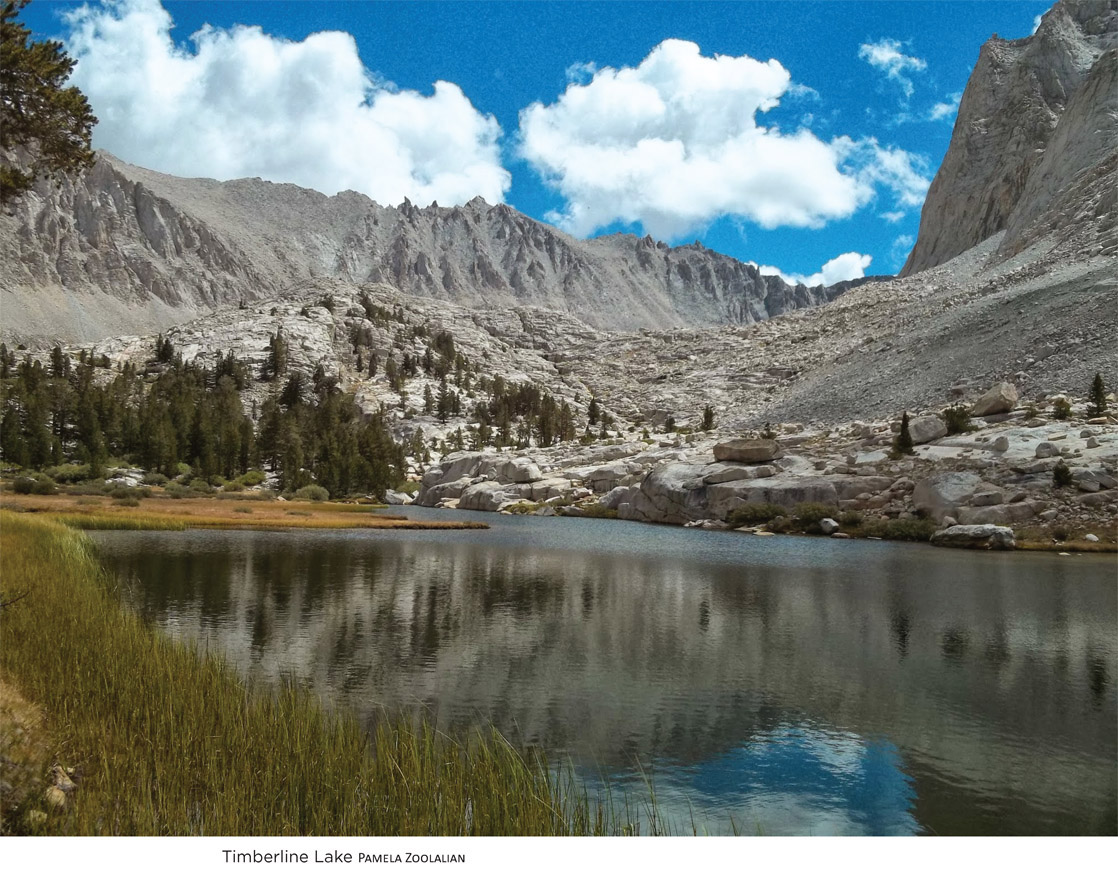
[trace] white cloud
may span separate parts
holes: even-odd
[[[847,252],[827,261],[818,272],[808,276],[797,274],[788,274],[775,267],[762,265],[757,267],[762,275],[777,275],[790,285],[801,284],[811,287],[822,285],[832,285],[838,282],[864,277],[866,268],[872,263],[872,257],[855,252]]]
[[[938,120],[952,118],[957,113],[962,94],[961,92],[950,94],[946,102],[939,102],[935,103],[929,113],[929,120]]]
[[[894,268],[898,269],[902,267],[915,243],[915,237],[911,235],[906,234],[897,237],[892,244],[890,253]]]
[[[914,88],[912,81],[908,76],[907,72],[919,72],[925,70],[927,66],[925,61],[917,57],[906,55],[901,52],[902,43],[896,40],[885,38],[875,43],[865,43],[860,46],[859,57],[865,60],[872,66],[884,72],[888,78],[897,82],[908,97],[912,95]]]
[[[895,164],[904,152],[880,148],[873,140],[856,143],[844,137],[827,144],[804,128],[791,135],[758,125],[756,116],[776,106],[791,84],[790,73],[776,61],[761,62],[747,56],[702,56],[696,43],[670,39],[657,46],[636,68],[596,68],[589,83],[572,82],[553,104],[533,103],[520,114],[520,154],[567,200],[564,208],[546,216],[575,235],[586,235],[615,222],[638,223],[658,238],[679,238],[724,215],[742,217],[769,229],[781,226],[816,227],[846,216],[873,199],[879,181],[895,188],[897,171],[884,165],[871,172],[873,163]]]
[[[511,182],[500,162],[498,140],[501,130],[495,119],[478,112],[455,84],[438,81],[430,97],[376,83],[363,65],[351,34],[320,31],[297,43],[267,35],[259,27],[203,28],[191,37],[193,48],[176,47],[170,36],[171,17],[156,0],[111,0],[98,7],[82,6],[65,16],[71,30],[66,47],[77,63],[72,81],[86,93],[99,120],[93,144],[134,163],[177,175],[231,178],[254,176],[311,187],[328,194],[352,188],[388,205],[403,201],[461,203],[477,195],[498,203]]]
[[[845,137],[838,137],[833,144],[837,153],[841,156],[844,168],[854,173],[862,185],[868,187],[883,186],[892,191],[896,205],[903,208],[917,207],[922,205],[930,183],[927,164],[923,158],[896,147],[882,147],[875,138],[870,137],[855,141]]]
[[[882,213],[880,217],[890,223],[895,223],[905,218],[906,212],[899,210],[895,211],[890,211]]]

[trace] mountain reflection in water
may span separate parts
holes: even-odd
[[[805,833],[1112,833],[1116,832],[1118,601],[1111,559],[945,551],[918,546],[782,537],[768,539],[615,522],[488,516],[492,531],[407,531],[104,533],[97,536],[107,563],[125,578],[128,602],[168,633],[216,649],[250,679],[272,683],[292,676],[368,720],[384,713],[423,712],[451,730],[491,723],[511,738],[570,761],[588,786],[633,787],[639,796],[651,777],[660,807],[677,830],[728,832]]]

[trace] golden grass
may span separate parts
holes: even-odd
[[[68,764],[79,766],[85,776],[68,806],[42,818],[40,808],[14,815],[21,832],[57,834],[354,835],[589,834],[634,832],[636,826],[621,822],[552,775],[542,758],[523,756],[493,732],[453,740],[426,727],[382,723],[369,734],[347,715],[327,715],[308,692],[289,688],[276,693],[253,693],[219,660],[160,635],[122,607],[114,583],[99,566],[89,537],[42,517],[0,511],[3,599],[25,591],[27,596],[3,610],[4,645],[0,648],[0,674],[30,700],[43,706]]]
[[[50,496],[16,495],[4,493],[0,506],[25,512],[45,513],[70,526],[82,529],[127,529],[180,530],[192,527],[235,529],[265,528],[336,529],[399,529],[426,530],[485,529],[489,525],[472,521],[422,521],[378,513],[369,506],[356,504],[273,501],[243,501],[200,498],[174,499],[155,497],[141,500],[139,506],[127,506],[106,497],[59,495]]]

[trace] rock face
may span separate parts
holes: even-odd
[[[1012,254],[1058,223],[1057,216],[1085,208],[1114,212],[1115,150],[1116,57],[1111,50],[1118,46],[1118,10],[1108,0],[1061,0],[1043,16],[1035,35],[1010,42],[994,37],[984,45],[961,100],[951,144],[925,200],[917,242],[901,273],[905,276],[940,265],[1009,227],[1001,244],[1003,253]],[[1114,251],[1116,232],[1112,221],[1103,233],[1100,249]]]
[[[915,508],[938,522],[948,515],[956,516],[956,510],[968,501],[982,484],[982,480],[977,474],[966,472],[947,472],[936,474],[918,482],[913,490],[912,499]]]
[[[910,427],[909,431],[914,444],[924,444],[946,436],[947,432],[946,425],[938,415],[929,415],[915,418],[910,421]]]
[[[297,186],[245,179],[227,182],[173,177],[132,166],[102,152],[91,172],[56,186],[44,182],[0,219],[0,292],[5,318],[1,332],[9,341],[38,336],[89,341],[123,333],[155,332],[223,305],[272,297],[318,278],[338,278],[352,283],[385,282],[408,294],[488,309],[535,305],[573,314],[592,326],[614,329],[750,323],[835,298],[849,283],[831,289],[790,286],[778,277],[761,275],[757,268],[695,244],[675,248],[626,234],[581,241],[504,205],[491,206],[479,198],[455,207],[382,206],[352,191],[329,197]]]
[[[1011,550],[1015,548],[1015,538],[1011,528],[989,524],[979,525],[956,525],[934,533],[931,540],[933,545],[950,547],[973,548],[992,550]]]
[[[994,386],[975,403],[971,413],[977,417],[981,417],[1009,412],[1015,408],[1018,401],[1018,394],[1016,388],[1011,383],[1003,382]]]

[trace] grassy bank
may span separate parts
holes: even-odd
[[[291,689],[276,693],[251,693],[225,664],[157,634],[124,609],[84,535],[44,518],[0,511],[3,600],[23,597],[2,610],[0,676],[45,711],[54,759],[75,770],[78,786],[62,809],[49,810],[40,798],[5,811],[16,831],[61,834],[339,835],[344,834],[588,834],[625,831],[620,823],[590,812],[588,802],[558,785],[541,760],[522,756],[497,736],[478,734],[459,742],[425,728],[382,724],[370,735],[350,717],[327,715],[308,693]]]
[[[192,527],[227,529],[279,528],[318,529],[467,529],[486,528],[487,524],[471,521],[421,521],[380,513],[365,505],[322,502],[199,498],[189,499],[173,499],[156,496],[136,501],[132,506],[104,496],[72,495],[19,495],[4,493],[1,506],[17,511],[46,514],[69,526],[81,529],[130,530],[180,530]]]

